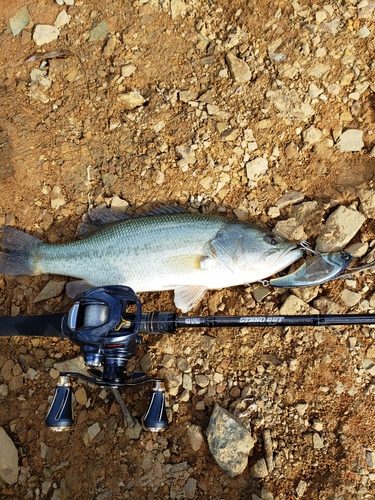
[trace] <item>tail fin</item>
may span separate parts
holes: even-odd
[[[32,252],[34,248],[41,244],[41,240],[33,236],[27,234],[19,230],[9,226],[3,226],[2,241],[2,246],[3,250],[0,254],[0,274],[16,276],[21,275],[32,275],[38,274],[40,273],[33,269],[33,263]]]

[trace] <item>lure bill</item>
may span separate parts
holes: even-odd
[[[352,260],[352,255],[347,252],[340,252],[338,253],[329,253],[317,254],[301,266],[294,272],[282,277],[269,280],[269,284],[275,287],[286,288],[294,288],[318,285],[330,280],[335,279],[339,274],[345,270]]]

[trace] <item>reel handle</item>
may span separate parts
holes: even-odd
[[[74,419],[73,415],[72,400],[72,386],[68,376],[62,375],[60,377],[55,390],[54,398],[49,411],[46,417],[46,424],[52,431],[58,432],[70,430],[70,428],[73,424]]]
[[[143,419],[143,426],[148,430],[152,432],[157,432],[165,430],[168,425],[168,421],[166,413],[165,404],[165,388],[163,382],[160,380],[156,381],[151,393],[151,396],[148,409]]]

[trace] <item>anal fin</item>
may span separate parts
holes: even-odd
[[[188,312],[189,310],[193,308],[196,303],[202,298],[207,289],[206,287],[199,285],[193,286],[179,286],[174,289],[175,294],[174,299],[176,307],[180,309],[184,313]]]

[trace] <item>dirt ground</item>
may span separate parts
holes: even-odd
[[[74,5],[59,5],[52,0],[0,2],[0,179],[1,185],[0,220],[50,242],[73,240],[84,213],[98,204],[115,205],[119,197],[130,215],[166,203],[192,210],[235,216],[270,227],[291,216],[291,205],[276,211],[270,210],[285,192],[293,190],[318,203],[315,215],[304,227],[308,241],[313,244],[328,215],[339,205],[358,207],[358,189],[371,189],[375,169],[374,48],[374,2],[303,0],[299,3],[284,1],[207,0],[167,1],[148,0],[76,1]],[[0,497],[5,500],[16,499],[196,498],[215,499],[375,499],[375,432],[373,366],[363,360],[375,359],[371,326],[328,328],[255,328],[182,331],[172,338],[154,339],[145,337],[133,365],[150,356],[150,374],[188,364],[193,387],[182,398],[182,387],[167,399],[171,424],[162,435],[152,435],[143,430],[136,439],[127,434],[119,408],[110,394],[77,381],[73,390],[86,389],[75,405],[76,422],[69,433],[54,434],[45,427],[44,420],[56,382],[54,363],[76,357],[79,349],[66,340],[1,337],[0,363],[13,362],[9,377],[0,371],[0,422],[19,450],[21,471],[17,483],[10,486],[0,479]],[[246,471],[232,479],[216,465],[205,439],[195,452],[188,429],[197,425],[204,437],[215,403],[233,412],[240,400],[251,397],[259,409],[248,417],[256,443]],[[34,301],[49,280],[68,281],[59,276],[1,277],[0,311],[4,317],[66,312],[72,303],[63,291],[48,300]],[[276,314],[292,291],[272,292],[260,301],[254,300],[254,286],[208,292],[193,314]],[[320,297],[341,312],[373,312],[373,274],[368,274],[323,285],[301,298],[312,308]],[[71,17],[55,41],[39,46],[32,40],[36,24],[52,25],[62,9]],[[169,292],[141,294],[144,310],[174,310],[173,295]],[[275,466],[260,478],[251,467],[265,456],[263,431],[270,428]],[[124,397],[134,418],[140,419],[145,410],[149,388],[127,390]],[[346,129],[361,129],[364,145],[357,151],[341,151],[335,144]],[[32,20],[17,37],[9,30],[9,19],[26,4]],[[225,59],[229,51],[247,64],[252,76],[242,81]],[[353,242],[374,243],[374,220],[368,216]],[[247,166],[255,158],[267,159],[267,170],[252,179]],[[343,288],[356,292],[362,300],[352,306],[341,299]],[[61,56],[27,61],[31,56],[59,51]],[[86,429],[97,423],[101,431],[90,441]],[[104,20],[107,26],[97,40],[92,30]],[[210,378],[207,388],[195,383],[201,373]],[[32,82],[31,72],[42,67],[44,74]],[[312,126],[313,138],[305,132]]]

